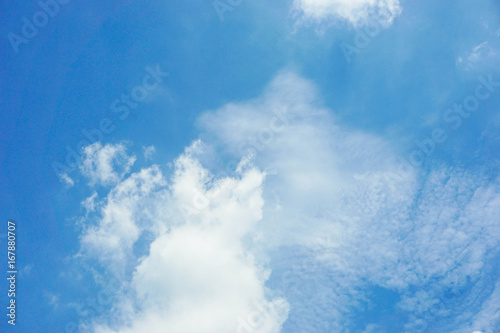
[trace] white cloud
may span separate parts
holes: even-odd
[[[272,192],[267,199],[277,204],[276,198],[280,198],[280,204],[286,208],[278,212],[269,211],[274,217],[273,223],[264,224],[276,228],[269,241],[275,242],[282,238],[276,245],[286,245],[287,240],[296,245],[298,236],[303,242],[303,236],[311,233],[311,224],[304,221],[303,213],[315,215],[316,210],[334,210],[356,187],[361,191],[373,181],[377,187],[384,186],[385,195],[391,195],[395,201],[406,200],[410,197],[409,191],[412,187],[411,179],[401,177],[395,155],[388,143],[376,136],[358,131],[341,128],[335,121],[330,112],[318,105],[315,87],[309,82],[292,73],[284,72],[274,79],[261,98],[245,103],[228,105],[201,118],[200,125],[220,145],[233,154],[235,160],[247,153],[254,153],[256,162],[262,168],[272,173],[267,181],[268,187]],[[376,210],[381,203],[374,200],[363,210]],[[269,209],[274,209],[275,205],[270,203]],[[320,225],[322,218],[314,222]],[[360,200],[353,196],[354,203]],[[292,223],[295,228],[289,228]],[[321,231],[317,230],[319,236]]]
[[[92,253],[126,279],[130,289],[116,305],[113,320],[94,324],[94,332],[161,332],[163,327],[171,327],[174,332],[236,332],[239,325],[251,325],[248,320],[259,305],[269,309],[258,327],[258,332],[279,332],[289,308],[288,329],[294,331],[345,331],[354,323],[353,308],[364,311],[360,303],[368,302],[370,285],[398,294],[399,302],[392,305],[409,317],[406,330],[421,332],[432,319],[455,318],[457,325],[472,321],[475,311],[491,317],[494,302],[471,303],[477,295],[489,297],[487,288],[477,288],[472,295],[462,294],[469,284],[482,281],[484,272],[491,264],[489,256],[499,245],[500,196],[496,188],[480,177],[465,171],[439,168],[424,177],[401,171],[396,152],[383,138],[341,126],[327,109],[320,105],[314,84],[292,73],[283,72],[274,79],[259,98],[245,102],[228,104],[200,118],[199,124],[208,143],[195,142],[175,162],[175,171],[169,184],[156,166],[132,174],[112,189],[103,206],[98,223],[87,230],[82,238],[83,252]],[[199,160],[218,160],[214,147],[230,159],[221,169],[236,168],[232,176],[214,177],[217,169],[211,161],[213,172],[203,167]],[[383,331],[387,322],[366,323],[365,331]],[[448,309],[443,296],[448,291],[455,307]],[[286,300],[271,295],[278,290],[283,291]],[[286,279],[279,274],[295,266]],[[482,328],[486,333],[495,324],[487,324]],[[268,274],[278,274],[273,281]],[[302,251],[306,256],[294,256]],[[197,318],[188,320],[193,313]]]
[[[83,159],[80,168],[83,175],[89,178],[90,182],[90,185],[100,184],[101,185],[113,185],[120,181],[130,170],[136,159],[135,156],[127,156],[125,145],[121,144],[114,145],[110,144],[104,146],[99,142],[97,142],[88,146],[83,149]]]
[[[96,200],[98,196],[97,192],[93,191],[95,192],[89,197],[82,201],[81,204],[86,210],[86,213],[93,212],[95,209],[96,204]]]
[[[89,226],[82,236],[81,242],[83,251],[100,257],[103,262],[109,265],[115,274],[122,276],[133,255],[133,247],[140,236],[141,230],[152,224],[148,216],[150,210],[155,204],[155,200],[149,201],[152,197],[153,193],[157,193],[165,183],[163,176],[157,166],[153,166],[132,175],[118,184],[110,191],[100,212],[101,218],[96,225]]]
[[[70,187],[72,187],[74,185],[74,181],[73,179],[69,177],[67,173],[64,173],[60,175],[61,180],[62,180]]]
[[[144,156],[146,160],[150,160],[152,157],[156,152],[156,150],[154,146],[152,144],[151,146],[145,147],[143,147],[144,152]]]
[[[475,46],[468,52],[458,57],[456,61],[456,65],[460,68],[467,70],[477,70],[482,69],[485,67],[490,67],[495,66],[498,62],[499,55],[498,51],[498,47],[494,47],[496,43],[490,43],[489,41],[485,41]]]
[[[457,64],[462,64],[467,68],[471,68],[475,66],[484,56],[484,54],[488,48],[488,42],[486,41],[474,47],[469,54],[466,55],[465,58],[461,56],[457,58]]]
[[[474,62],[478,61],[484,49],[486,49],[488,42],[484,42],[474,47],[471,53],[468,57],[468,61],[473,62]]]
[[[94,332],[164,332],[166,326],[174,332],[236,332],[240,325],[258,325],[259,332],[279,332],[288,310],[287,303],[279,298],[268,299],[264,285],[269,273],[258,265],[249,248],[243,245],[243,239],[251,235],[251,231],[262,217],[262,205],[261,188],[265,174],[248,165],[242,166],[240,174],[235,178],[213,179],[194,157],[202,148],[201,142],[195,142],[175,163],[176,168],[171,185],[167,186],[163,176],[157,167],[152,167],[130,176],[112,189],[102,210],[102,217],[97,225],[88,229],[82,239],[83,252],[93,254],[126,279],[127,264],[131,263],[130,294],[119,302],[114,317],[119,324],[113,326],[113,321],[96,323],[89,329]],[[140,254],[134,252],[134,247],[141,243],[140,237],[149,234],[148,250]],[[251,320],[258,306],[269,309],[258,323]],[[204,204],[207,197],[212,199],[209,204]]]
[[[291,321],[295,322],[295,329],[300,331],[311,325],[311,321],[294,317],[294,309],[305,319],[307,314],[316,318],[321,303],[330,310],[331,329],[344,330],[348,324],[349,311],[340,309],[354,305],[364,297],[359,290],[367,282],[378,287],[398,292],[402,298],[400,308],[415,316],[411,330],[417,331],[434,315],[433,308],[442,302],[440,295],[449,288],[460,290],[465,287],[468,280],[477,280],[487,262],[488,254],[496,248],[500,239],[500,230],[496,222],[500,214],[500,197],[496,191],[479,177],[460,170],[437,169],[421,181],[413,173],[401,173],[395,150],[380,137],[339,126],[329,111],[318,105],[314,85],[290,72],[281,74],[273,81],[260,98],[240,104],[230,104],[203,117],[199,124],[215,141],[234,156],[249,151],[254,152],[256,164],[270,173],[264,188],[264,216],[259,231],[262,236],[262,242],[271,247],[282,248],[301,244],[313,250],[309,265],[312,271],[302,270],[298,272],[303,289],[307,282],[299,275],[313,274],[316,282],[312,283],[318,292],[307,301],[291,302]],[[314,250],[318,240],[328,237],[320,252]],[[329,282],[327,276],[335,276],[335,283]],[[417,292],[405,291],[411,285]]]
[[[354,26],[358,26],[367,24],[371,22],[376,22],[387,26],[391,24],[395,18],[400,14],[401,10],[398,0],[294,0],[293,7],[298,14],[301,20],[306,21],[310,21],[318,23],[326,23],[333,20],[343,20],[348,22]]]

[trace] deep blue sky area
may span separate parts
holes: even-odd
[[[6,321],[7,281],[0,282],[0,332],[121,332],[196,332],[197,327],[184,321],[191,317],[209,332],[242,332],[237,314],[222,314],[225,306],[246,319],[245,293],[267,303],[280,294],[288,309],[264,314],[264,323],[247,326],[255,332],[464,332],[500,333],[500,287],[498,266],[500,233],[499,159],[500,143],[500,2],[493,0],[428,1],[382,0],[378,2],[337,0],[237,1],[113,1],[115,0],[0,2],[0,253],[6,252],[7,219],[17,221],[17,308],[15,328]],[[197,163],[184,165],[183,158],[199,160],[209,173],[218,174],[231,159],[241,159],[241,140],[252,134],[261,144],[252,164],[267,175],[256,194],[262,201],[240,194],[253,186],[236,187],[238,210],[226,199],[216,196],[206,217],[180,223],[174,213],[182,204],[182,189],[199,186],[183,177],[199,175]],[[176,251],[177,231],[203,226],[201,234],[210,239],[210,226],[227,218],[238,227],[226,229],[239,242],[234,271],[230,259],[192,287],[190,277],[199,265],[188,244],[196,232],[179,243],[188,246]],[[114,273],[123,286],[96,310],[89,305]],[[231,276],[242,284],[240,302],[220,296],[210,283],[219,280],[232,287]],[[126,186],[155,163],[166,181],[146,179],[137,194]],[[279,106],[292,110],[284,132],[277,131],[268,119]],[[402,161],[416,170],[412,180],[387,177]],[[333,239],[319,255],[310,241],[323,235]],[[172,264],[167,251],[179,254],[188,269]],[[383,8],[392,8],[393,17],[387,22],[377,14]],[[199,138],[206,144],[191,154],[186,148]],[[257,221],[246,229],[242,227],[258,209]],[[283,286],[282,273],[289,271],[294,281]],[[468,104],[475,110],[453,111],[456,104]],[[205,313],[190,302],[221,310]],[[211,179],[204,186],[234,186]],[[0,267],[6,272],[7,258],[1,255]],[[163,257],[152,254],[165,243]],[[243,261],[243,253],[252,253],[253,261]],[[188,290],[199,290],[199,302]],[[303,255],[310,264],[307,269],[302,267]],[[266,142],[263,130],[274,136]],[[147,267],[161,267],[155,275]]]

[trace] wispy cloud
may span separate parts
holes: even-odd
[[[498,49],[493,46],[490,42],[485,41],[475,46],[467,53],[463,55],[458,57],[456,61],[456,65],[466,70],[476,70],[479,68],[493,64],[497,64],[499,56]]]
[[[127,156],[125,145],[121,144],[113,145],[109,144],[104,146],[99,142],[97,142],[88,146],[83,149],[83,158],[80,167],[82,174],[90,179],[90,185],[110,185],[115,184],[121,180],[123,176],[130,172],[130,169],[136,160],[135,156]]]
[[[74,180],[70,177],[69,177],[67,173],[64,173],[60,175],[60,178],[65,182],[67,186],[72,187],[74,184]]]
[[[384,25],[390,25],[393,21],[401,12],[401,8],[398,0],[295,0],[293,3],[293,8],[296,12],[300,20],[307,22],[314,22],[320,24],[324,24],[332,21],[345,21],[356,27],[370,23],[377,22]]]
[[[152,144],[151,146],[145,147],[143,147],[144,153],[144,158],[149,161],[156,152],[156,150],[154,146]]]
[[[91,196],[82,201],[81,204],[86,210],[87,214],[94,211],[96,207],[96,200],[98,196],[97,192],[94,192]]]

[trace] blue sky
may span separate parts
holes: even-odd
[[[1,2],[0,85],[0,211],[4,221],[17,220],[18,294],[16,327],[1,320],[1,332],[219,332],[417,332],[500,333],[500,251],[499,137],[500,121],[500,4],[495,1],[315,0],[263,1],[59,1]],[[10,301],[2,290],[2,304]]]

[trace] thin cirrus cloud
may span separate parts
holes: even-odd
[[[98,258],[124,281],[126,291],[118,296],[112,313],[96,320],[88,329],[93,332],[108,333],[163,332],[166,326],[174,332],[243,332],[250,329],[261,332],[338,331],[392,332],[396,326],[402,331],[490,332],[498,326],[497,291],[486,288],[499,240],[500,198],[496,187],[478,173],[442,166],[420,176],[413,169],[402,174],[396,152],[383,138],[343,126],[321,105],[315,85],[296,74],[285,71],[278,74],[259,97],[245,102],[231,103],[203,115],[198,123],[204,143],[196,140],[175,162],[175,170],[170,179],[164,176],[159,166],[152,166],[133,173],[116,184],[98,205],[94,216],[89,216],[81,238],[82,254]],[[200,161],[221,160],[214,151],[221,153],[228,162],[220,168],[205,168]],[[383,295],[392,295],[382,309],[374,311],[374,290]],[[260,307],[271,309],[256,322],[251,315]],[[386,320],[387,313],[394,313],[396,320]],[[372,316],[359,317],[368,311]]]
[[[311,22],[319,24],[327,24],[332,20],[339,20],[348,22],[354,26],[366,25],[370,22],[376,22],[385,25],[390,25],[395,18],[400,14],[401,8],[398,0],[295,0],[293,4],[293,9],[301,20],[305,22]]]
[[[481,70],[488,69],[492,69],[496,70],[496,64],[498,63],[499,55],[499,46],[498,42],[493,39],[490,41],[485,41],[475,46],[465,54],[463,56],[459,56],[456,61],[456,65],[461,69],[475,73]]]

